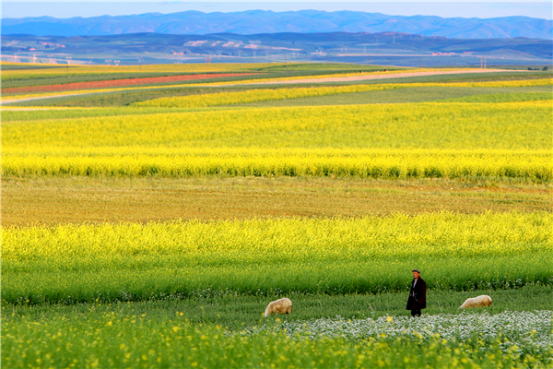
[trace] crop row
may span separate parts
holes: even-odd
[[[163,155],[102,155],[100,150],[89,156],[22,155],[4,154],[2,162],[2,176],[103,176],[130,177],[152,176],[159,177],[183,177],[212,175],[227,176],[327,176],[398,179],[419,178],[479,178],[483,177],[504,178],[519,178],[531,181],[546,182],[553,180],[553,169],[550,152],[538,152],[521,154],[440,152],[436,150],[423,154],[406,150],[393,152],[389,151],[380,154],[368,151],[367,155],[345,156],[338,154],[325,156],[325,150],[300,151],[295,149],[296,155],[279,155],[279,151],[261,150],[254,150],[244,156],[232,150],[211,157],[208,150],[194,154],[179,155],[175,153]]]
[[[512,340],[512,345],[533,344],[547,350],[550,343],[552,311],[517,312],[507,311],[492,316],[485,312],[481,314],[451,314],[427,315],[418,319],[413,319],[407,316],[385,317],[350,320],[339,318],[323,318],[307,321],[287,321],[273,325],[265,324],[261,326],[244,330],[240,334],[251,335],[281,332],[293,337],[315,335],[321,337],[333,337],[368,338],[383,334],[391,338],[408,336],[413,335],[425,340],[430,340],[438,335],[443,339],[462,341],[469,338],[474,334],[479,334],[482,339],[493,340],[502,334]],[[542,337],[537,338],[532,336],[538,334]]]
[[[353,219],[320,219],[258,220],[215,222],[185,222],[136,224],[11,228],[3,228],[2,273],[2,300],[10,303],[79,302],[97,300],[122,301],[213,296],[229,294],[266,295],[295,292],[336,294],[399,291],[404,290],[410,281],[409,272],[413,267],[421,268],[429,287],[444,290],[471,290],[477,288],[508,288],[536,284],[553,284],[550,256],[553,249],[551,238],[553,218],[549,213],[511,213],[472,215],[433,213],[413,217],[402,215]]]

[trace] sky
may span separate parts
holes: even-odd
[[[153,12],[166,13],[172,13],[190,10],[196,10],[204,12],[230,12],[250,10],[269,10],[277,12],[302,10],[309,9],[331,11],[346,10],[383,13],[389,15],[409,16],[414,15],[433,15],[442,17],[485,18],[501,17],[519,15],[552,20],[553,7],[551,1],[542,2],[528,1],[491,1],[487,2],[467,1],[444,1],[424,2],[409,0],[405,0],[401,2],[386,2],[366,0],[360,1],[338,2],[334,1],[330,2],[310,0],[302,1],[283,0],[278,2],[258,1],[192,1],[119,1],[115,2],[83,1],[37,1],[31,2],[8,0],[3,0],[1,8],[1,18],[16,18],[50,16],[58,18],[83,17],[127,15]]]

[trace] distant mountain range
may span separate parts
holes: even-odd
[[[86,18],[79,17],[64,19],[45,17],[13,19],[9,18],[2,19],[1,32],[3,36],[13,34],[25,34],[39,36],[90,36],[144,33],[203,35],[218,33],[230,33],[246,35],[254,34],[292,32],[296,33],[363,32],[370,33],[391,32],[464,39],[509,38],[522,37],[544,39],[553,39],[553,26],[551,20],[518,16],[486,19],[474,18],[443,18],[435,16],[393,16],[376,13],[349,11],[330,12],[311,10],[280,12],[253,10],[252,11],[225,13],[218,12],[208,13],[189,11],[170,14],[152,13],[124,16],[105,16]]]

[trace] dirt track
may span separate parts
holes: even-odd
[[[280,81],[258,82],[256,83],[240,84],[210,85],[204,87],[220,87],[252,85],[283,84],[325,83],[328,82],[345,82],[382,79],[403,78],[426,76],[459,74],[480,73],[511,72],[525,72],[518,70],[486,69],[478,69],[474,70],[446,71],[403,73],[384,72],[368,73],[363,73],[358,76],[344,77],[317,78]],[[58,95],[54,95],[43,97],[35,97],[17,100],[2,100],[0,104],[7,104],[11,103],[29,101],[52,98],[91,94],[96,92],[89,92],[80,94],[78,93],[72,94]],[[163,86],[158,86],[154,88],[163,88]],[[168,86],[164,88],[172,88]]]

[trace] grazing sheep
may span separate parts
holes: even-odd
[[[483,307],[491,306],[492,304],[492,300],[490,296],[486,295],[480,295],[480,296],[473,298],[469,298],[458,308],[470,308]]]
[[[275,313],[285,314],[289,314],[292,310],[292,303],[290,299],[286,298],[283,298],[278,300],[270,302],[267,307],[264,314],[265,317]]]

